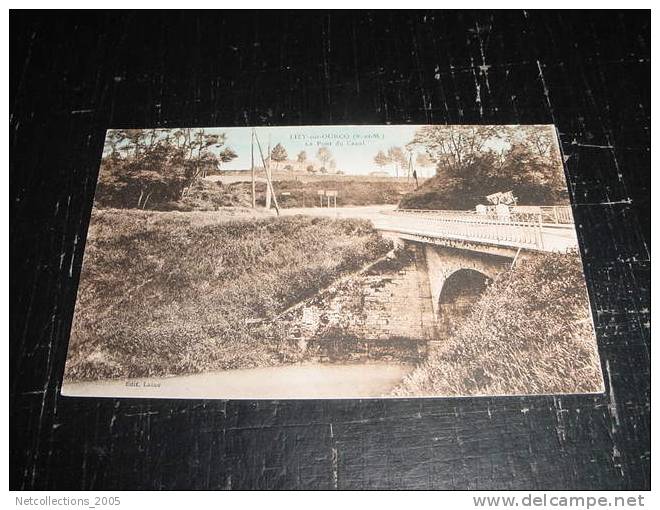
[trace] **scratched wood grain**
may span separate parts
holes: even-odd
[[[10,109],[10,295],[10,486],[15,489],[429,488],[446,489],[644,489],[650,487],[650,21],[649,13],[445,12],[264,15],[204,13],[82,15],[14,12],[11,16]],[[63,398],[58,395],[104,133],[107,127],[144,127],[409,123],[555,123],[559,129],[589,285],[607,389],[605,395],[585,396],[367,401],[282,401],[278,402],[168,401]]]

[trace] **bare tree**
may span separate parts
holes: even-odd
[[[522,126],[517,126],[516,130],[510,135],[510,142],[513,144],[524,144],[536,153],[540,158],[553,157],[553,149],[556,150],[556,135],[552,126],[526,125]]]
[[[405,154],[403,150],[399,147],[394,146],[389,148],[387,153],[387,157],[390,163],[394,165],[396,177],[399,177],[399,169],[405,166],[407,162]]]

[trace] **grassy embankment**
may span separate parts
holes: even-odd
[[[483,197],[484,191],[479,187],[481,183],[466,183],[460,186],[456,179],[448,178],[433,177],[427,180],[416,190],[410,192],[403,196],[398,207],[405,209],[438,209],[442,210],[453,209],[463,210],[472,209],[476,204],[485,202]]]
[[[443,347],[407,377],[394,393],[399,396],[428,395],[444,395],[448,396],[580,392],[602,392],[601,371],[595,343],[581,263],[577,254],[546,254],[521,263],[512,271],[504,273],[489,286],[474,307],[471,314],[447,341]]]
[[[399,207],[405,209],[465,210],[473,210],[477,204],[487,204],[486,195],[500,191],[513,190],[515,195],[519,200],[519,205],[570,205],[565,188],[559,191],[546,188],[530,188],[529,183],[521,182],[514,185],[510,183],[491,182],[479,179],[468,180],[450,176],[436,176],[426,180],[415,190],[411,191],[401,198]]]
[[[212,370],[273,365],[298,359],[302,354],[271,323],[255,326],[256,320],[276,314],[290,305],[311,295],[341,275],[359,268],[388,251],[391,244],[382,239],[368,222],[304,217],[271,218],[219,221],[217,214],[115,210],[97,210],[92,217],[65,375],[68,380],[155,376]]]
[[[320,206],[317,191],[333,189],[338,191],[337,206],[357,206],[381,204],[397,204],[402,197],[412,189],[412,184],[402,180],[354,180],[347,177],[336,179],[300,181],[296,180],[277,180],[274,185],[279,204],[283,208]],[[251,183],[245,182],[222,183],[202,180],[196,184],[189,194],[178,203],[170,203],[163,209],[177,209],[182,211],[211,210],[230,206],[249,207],[251,203]],[[266,186],[265,182],[256,182],[256,199],[258,205],[264,205]]]

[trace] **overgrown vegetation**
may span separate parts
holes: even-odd
[[[279,204],[283,207],[308,207],[320,205],[320,201],[316,191],[323,190],[338,190],[337,206],[356,206],[380,204],[397,204],[403,195],[412,189],[414,184],[399,180],[387,180],[373,181],[363,180],[357,181],[350,178],[344,178],[335,180],[322,180],[303,183],[295,180],[283,180],[276,183]]]
[[[188,128],[179,130],[147,129],[109,130],[107,137],[96,194],[97,207],[169,211],[216,210],[221,207],[247,206],[251,204],[251,185],[249,171],[242,172],[246,182],[211,182],[204,178],[211,175],[222,175],[224,165],[236,159],[238,155],[228,144],[226,134],[215,131]],[[293,178],[294,165],[300,170],[308,160],[304,150],[299,153],[296,160],[289,162],[286,148],[278,142],[266,158],[272,166],[271,171],[276,182],[275,190],[282,207],[301,207],[317,205],[317,190],[334,189],[339,191],[338,205],[396,204],[404,194],[412,189],[412,183],[383,180],[377,182],[340,178],[333,155],[327,148],[321,147],[317,153],[320,174],[330,176],[326,165],[336,177],[310,182]],[[258,170],[260,182],[256,185],[256,202],[261,206],[267,201],[262,167]]]
[[[227,184],[220,182],[214,182],[202,179],[193,184],[188,194],[182,199],[161,204],[159,210],[197,211],[213,211],[218,210],[224,207],[251,207],[251,184],[242,182]],[[258,196],[264,198],[258,202],[265,202],[265,191],[266,187],[265,183],[259,183],[256,187]]]
[[[388,251],[392,245],[380,237],[368,222],[357,220],[333,220],[300,216],[243,220],[222,220],[223,216],[212,213],[186,213],[107,209],[94,211],[88,239],[65,375],[68,380],[158,376],[214,370],[272,365],[298,359],[300,351],[267,320],[264,325],[258,320],[276,314],[295,302],[309,297],[341,275],[357,269]]]
[[[301,207],[313,207],[321,205],[316,191],[329,189],[338,190],[337,206],[355,206],[385,204],[397,204],[403,195],[411,189],[412,185],[404,181],[389,180],[371,181],[364,180],[360,181],[345,178],[340,180],[323,180],[303,182],[296,180],[281,180],[274,183],[279,205],[284,208]],[[167,211],[171,210],[184,211],[213,211],[225,207],[251,207],[251,182],[236,182],[225,184],[219,181],[200,179],[191,185],[185,196],[170,200],[154,201],[145,205],[145,209]],[[112,207],[118,203],[108,188],[104,187],[104,181],[100,181],[96,204],[101,207]],[[264,207],[266,199],[266,183],[256,182],[256,205]]]
[[[481,395],[583,392],[602,392],[602,377],[592,327],[581,264],[577,254],[544,254],[519,264],[514,270],[504,273],[489,286],[475,305],[471,314],[461,324],[445,345],[407,377],[394,393],[400,396],[427,395]]]
[[[176,130],[147,129],[108,130],[105,152],[102,162],[97,192],[98,205],[123,208],[159,209],[165,204],[184,200],[195,184],[210,172],[217,170],[221,164],[231,161],[237,157],[236,151],[226,145],[226,136],[222,133],[209,133],[202,129],[185,128]]]
[[[426,126],[419,129],[409,147],[425,151],[427,158],[436,165],[436,176],[428,180],[417,190],[404,197],[400,204],[400,208],[421,209],[473,209],[478,203],[487,204],[485,196],[498,192],[512,191],[521,205],[543,205],[568,204],[560,155],[551,126]]]

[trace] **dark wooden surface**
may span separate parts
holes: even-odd
[[[155,14],[112,13],[107,15],[12,13],[10,31],[10,249],[11,265],[10,288],[10,487],[16,489],[416,488],[465,489],[642,489],[650,487],[650,19],[648,12],[607,13],[509,12],[418,12],[291,15]],[[606,395],[585,396],[367,401],[220,401],[69,399],[58,396],[104,131],[107,127],[146,127],[410,123],[556,123],[560,132],[591,295],[607,389]]]

